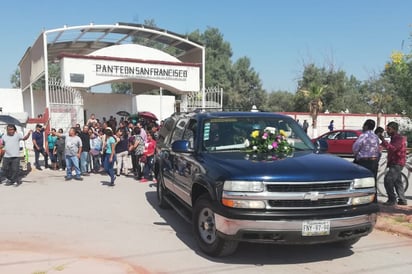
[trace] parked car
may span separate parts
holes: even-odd
[[[166,120],[159,133],[158,150],[155,163],[155,172],[157,180],[157,199],[160,208],[173,208],[186,220],[192,224],[194,237],[201,250],[210,256],[224,256],[234,253],[240,241],[281,244],[301,244],[332,243],[347,248],[372,231],[376,221],[378,209],[375,199],[375,183],[372,172],[339,157],[325,153],[320,153],[307,135],[293,118],[279,114],[258,112],[200,112],[185,114],[176,114]],[[274,136],[282,141],[275,144],[270,141],[268,146],[262,144]]]
[[[336,154],[346,156],[353,156],[352,146],[363,131],[359,130],[341,129],[343,130],[336,130],[325,133],[316,138],[312,139],[314,143],[319,140],[325,140],[328,146],[327,152],[332,154]]]

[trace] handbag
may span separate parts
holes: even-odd
[[[147,156],[145,154],[141,155],[141,157],[139,159],[140,162],[142,163],[146,163],[147,161]]]
[[[90,154],[93,156],[96,156],[100,154],[100,151],[95,149],[91,149],[93,150],[90,150]]]

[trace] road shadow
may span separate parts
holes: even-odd
[[[175,231],[175,235],[189,248],[193,250],[200,256],[210,261],[234,264],[249,265],[249,264],[258,265],[267,265],[286,264],[303,263],[324,261],[328,261],[339,258],[348,257],[355,253],[349,248],[339,248],[329,244],[317,245],[292,245],[270,244],[240,243],[235,254],[227,257],[220,258],[216,258],[205,255],[198,247],[194,239],[191,224],[186,222],[181,216],[172,209],[162,209],[157,205],[156,186],[153,186],[155,190],[146,192],[146,199],[153,209],[157,211],[160,217],[164,219],[164,223],[153,223],[156,225],[169,225]]]
[[[109,181],[100,181],[101,185],[104,186],[111,187],[113,187],[117,184],[111,185],[111,182]]]

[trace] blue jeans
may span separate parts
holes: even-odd
[[[49,148],[48,151],[49,152],[48,155],[50,159],[50,160],[52,163],[56,163],[57,161],[57,159],[56,154],[53,153],[54,149],[55,148]]]
[[[104,169],[110,177],[113,184],[115,176],[114,168],[114,164],[116,160],[116,156],[114,154],[113,159],[110,163],[110,154],[106,154],[105,156],[104,165]]]
[[[72,176],[72,167],[74,167],[76,176],[76,178],[80,178],[81,174],[79,166],[79,158],[76,156],[67,156],[67,155],[65,156],[66,162],[66,173],[67,177],[71,178]]]
[[[99,153],[98,155],[90,156],[92,157],[93,169],[95,172],[99,171],[101,163],[100,165],[100,163],[101,159],[100,161],[101,157]]]
[[[89,168],[88,170],[90,160],[89,156],[89,152],[83,152],[85,151],[81,152],[80,163],[80,165],[81,173],[85,173],[89,171]]]
[[[143,171],[145,179],[152,180],[151,174],[154,162],[154,155],[150,156],[148,156],[146,162],[144,166],[144,171]]]

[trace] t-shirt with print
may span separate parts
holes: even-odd
[[[65,155],[68,156],[76,156],[78,153],[79,147],[82,147],[82,142],[79,136],[72,136],[66,135],[65,138]]]
[[[135,135],[135,143],[136,141],[138,142],[138,146],[135,149],[135,155],[140,156],[138,155],[143,155],[144,153],[145,147],[145,143],[143,139],[140,135]]]

